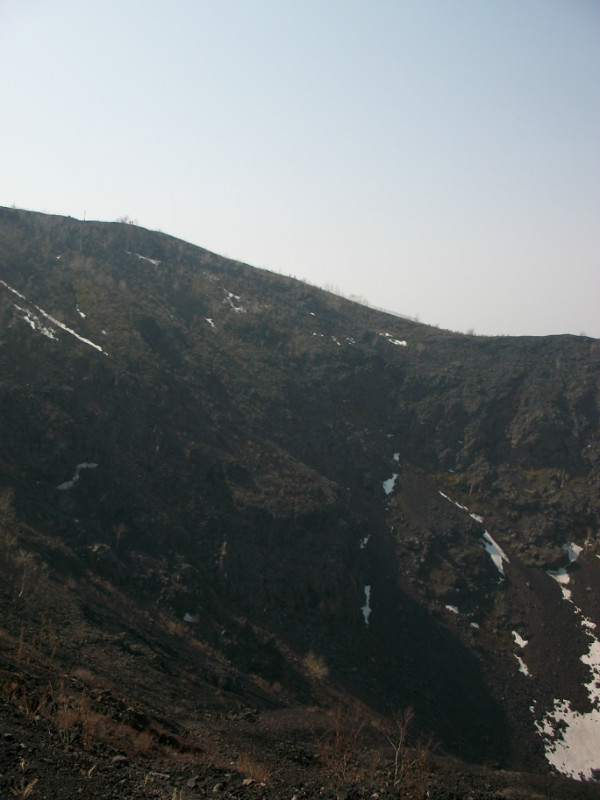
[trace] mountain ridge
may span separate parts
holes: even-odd
[[[2,453],[0,483],[11,498],[11,534],[52,582],[68,588],[91,628],[109,628],[109,607],[128,637],[134,633],[118,608],[129,605],[146,637],[136,645],[152,665],[154,646],[167,647],[162,667],[172,669],[173,653],[203,650],[206,686],[264,703],[312,705],[318,696],[329,709],[337,692],[388,719],[396,708],[414,706],[416,730],[433,737],[440,751],[475,763],[546,773],[562,744],[557,699],[568,697],[573,712],[594,723],[595,642],[600,576],[598,530],[600,448],[598,391],[600,343],[583,337],[477,337],[447,332],[370,309],[297,281],[226,259],[168,236],[121,223],[84,222],[0,208]],[[27,600],[26,567],[9,570],[4,609]],[[590,779],[598,765],[573,760],[574,746],[561,771]],[[20,559],[14,547],[5,545],[6,565]],[[18,617],[13,609],[11,635],[19,639]],[[191,713],[184,725],[198,727],[198,717]],[[315,658],[312,674],[304,661],[311,652]],[[84,653],[79,669],[92,669]]]

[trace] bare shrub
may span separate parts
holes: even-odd
[[[364,721],[360,719],[356,710],[346,711],[338,708],[334,720],[332,729],[319,737],[317,741],[319,758],[330,773],[337,781],[343,784],[360,777],[363,771],[359,763],[359,757],[362,733],[364,726]]]
[[[416,800],[422,800],[425,794],[429,777],[428,754],[428,748],[421,740],[413,747],[409,749],[408,742],[409,733],[414,717],[414,709],[410,706],[405,709],[399,709],[394,715],[395,732],[386,736],[394,751],[393,772],[393,786],[402,792],[402,796]]]

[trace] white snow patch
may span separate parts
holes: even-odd
[[[459,614],[459,610],[458,607],[451,605],[448,604],[444,606],[447,610],[453,613],[458,615]]]
[[[359,549],[365,549],[371,537],[372,536],[368,535],[367,536],[361,539],[359,543]]]
[[[245,313],[246,309],[240,306],[236,306],[234,301],[240,302],[241,298],[225,289],[224,290],[226,297],[223,301],[223,303],[229,303],[230,308],[237,313]]]
[[[62,483],[56,487],[59,490],[67,490],[73,487],[75,483],[79,480],[81,469],[93,469],[98,467],[98,463],[88,462],[84,462],[77,465],[73,476],[71,480]]]
[[[361,607],[366,627],[369,625],[369,618],[371,614],[370,600],[371,586],[366,584],[364,588],[365,598],[365,605]]]
[[[189,623],[193,623],[194,621],[194,617],[188,612],[186,612],[183,617],[183,621]]]
[[[501,579],[505,577],[503,562],[509,563],[509,558],[494,540],[488,532],[485,530],[481,540],[485,548],[501,575]],[[458,508],[467,512],[471,518],[481,525],[485,519],[479,515],[470,512],[466,506],[454,500],[440,490],[438,490],[440,495]]]
[[[568,568],[570,564],[576,561],[584,548],[574,543],[565,543],[562,547],[568,554],[568,565],[557,570],[548,570],[547,574],[557,581],[561,587],[563,598],[569,601],[571,600],[572,594],[570,590],[566,588],[570,581],[570,576],[568,572]]]
[[[548,575],[552,577],[560,584],[567,585],[570,581],[570,575],[566,572],[566,568],[562,568],[562,569],[554,571],[548,571]]]
[[[528,640],[526,640],[522,637],[520,636],[518,632],[513,630],[512,633],[513,636],[515,641],[515,644],[522,649],[523,648],[528,644]]]
[[[79,308],[76,308],[77,312],[80,316],[81,318],[85,319],[87,315]]]
[[[397,478],[398,478],[398,474],[394,473],[392,477],[383,482],[383,489],[386,495],[390,495],[393,492]]]
[[[210,325],[212,329],[216,329],[216,327],[213,320],[210,318],[205,318],[205,321]]]
[[[107,355],[103,350],[102,347],[83,337],[57,320],[38,306],[34,306],[37,310],[53,323],[82,342]]]
[[[578,780],[594,780],[593,771],[600,769],[600,709],[596,708],[586,714],[571,710],[570,701],[555,699],[552,711],[546,714],[542,721],[536,721],[535,725],[544,743],[546,760],[559,772]]]
[[[517,654],[515,654],[515,658],[516,658],[519,664],[519,671],[525,675],[530,677],[530,673],[526,665],[521,657]]]
[[[393,459],[395,462],[399,462],[400,458],[400,454],[399,452],[395,452],[393,455]]]
[[[536,721],[535,726],[543,740],[546,758],[558,771],[576,779],[589,780],[594,779],[594,771],[600,770],[600,642],[595,634],[597,624],[583,615],[581,609],[574,604],[574,614],[579,615],[582,628],[591,640],[588,651],[579,658],[591,671],[591,680],[584,685],[592,707],[592,712],[582,713],[571,709],[569,700],[554,699],[553,708],[540,721]],[[558,570],[553,576],[559,583],[565,599],[571,602],[571,592],[564,585],[570,580],[566,570]],[[575,545],[564,545],[569,555],[570,563],[578,557],[582,550]]]
[[[600,642],[597,637],[592,634],[590,629],[587,633],[592,639],[588,652],[582,655],[580,660],[589,667],[592,674],[590,682],[584,685],[587,690],[591,703],[598,708],[600,707]],[[595,624],[585,617],[582,626],[590,628]]]
[[[2,285],[10,291],[21,299],[26,301],[26,297],[18,291],[12,287],[2,280],[0,278],[0,284]]]
[[[475,622],[471,622],[470,625],[472,627],[475,629],[479,629],[480,627],[480,625],[479,624]]]
[[[479,515],[470,512],[468,508],[464,505],[454,500],[440,490],[438,490],[441,496],[446,499],[458,508],[467,512],[472,519],[481,524],[484,522],[484,518]],[[451,473],[454,470],[450,470]]]
[[[454,500],[440,490],[439,489],[439,494],[445,499],[460,509],[465,511],[469,513],[469,509],[465,506]]]
[[[494,564],[503,578],[505,574],[503,566],[503,561],[509,563],[509,559],[504,552],[494,540],[489,533],[485,531],[481,540],[486,550],[491,557]]]
[[[407,346],[407,340],[400,340],[393,338],[389,332],[379,333],[379,335],[385,338],[391,343],[397,346]]]
[[[45,326],[41,321],[38,316],[29,310],[21,307],[14,303],[14,307],[23,314],[22,319],[27,322],[34,331],[38,331],[47,337],[53,340],[57,340],[53,330]]]
[[[576,561],[583,550],[583,547],[578,545],[574,543],[565,543],[561,548],[568,553],[569,563],[572,563]]]
[[[107,355],[100,346],[81,336],[60,322],[41,308],[33,303],[29,303],[35,308],[35,310],[55,325],[78,339],[88,345]],[[31,311],[15,306],[21,311],[26,314],[26,321],[30,324],[32,328],[39,330],[45,335],[50,338],[57,339],[49,329],[43,328],[38,319],[36,323],[35,315]],[[5,281],[0,280],[0,284],[19,297],[27,302],[31,302],[19,292],[8,285]]]
[[[159,266],[161,262],[162,261],[154,259],[147,257],[146,257],[138,253],[134,253],[126,250],[127,254],[132,255],[136,257],[141,260],[147,261],[155,266]]]

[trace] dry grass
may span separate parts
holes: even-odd
[[[265,783],[269,780],[271,772],[267,766],[258,761],[253,753],[246,752],[237,758],[236,766],[236,770],[247,777],[258,782]]]
[[[39,780],[35,779],[26,783],[24,778],[22,777],[19,785],[15,787],[11,787],[9,790],[13,795],[19,798],[26,798],[30,796]]]
[[[308,672],[311,677],[319,680],[323,680],[329,675],[329,669],[323,657],[316,654],[311,650],[307,654],[304,659],[304,664]]]

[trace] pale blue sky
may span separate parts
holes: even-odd
[[[600,4],[595,0],[139,0],[0,0],[0,66],[3,76],[0,169],[0,204],[107,221],[123,216],[248,263],[295,276],[448,329],[493,334],[600,333]]]

